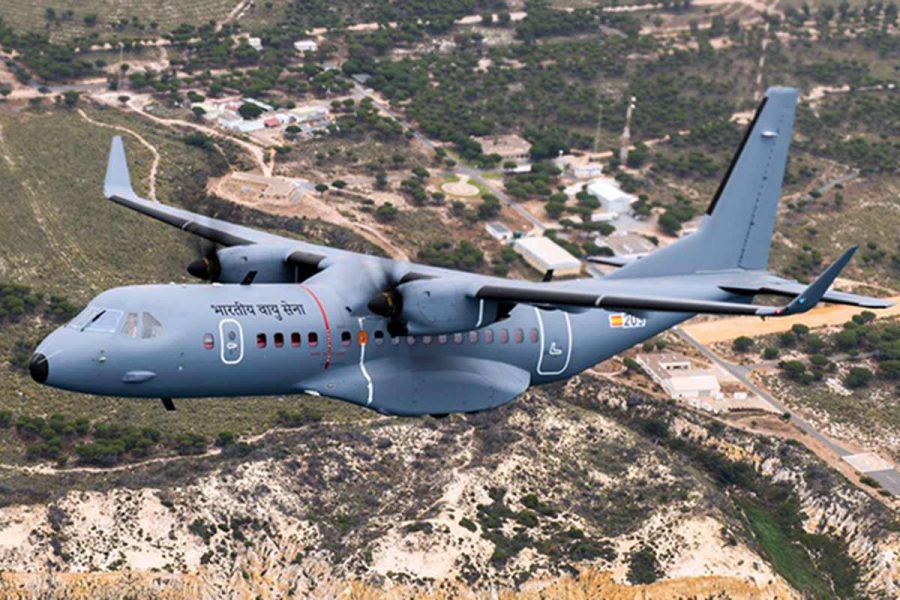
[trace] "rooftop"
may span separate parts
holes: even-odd
[[[508,155],[520,155],[529,154],[532,145],[526,140],[515,134],[507,134],[505,135],[474,137],[473,139],[481,144],[483,153],[487,155],[491,154]]]
[[[631,232],[621,231],[617,231],[608,236],[600,238],[599,242],[609,247],[619,256],[641,256],[653,251],[655,247],[651,242],[642,236]]]
[[[605,177],[599,177],[590,181],[587,186],[587,191],[601,199],[630,198],[630,195],[619,188],[616,181]]]
[[[571,269],[580,270],[581,264],[579,260],[549,238],[533,236],[519,239],[514,246],[517,251],[540,261],[543,267],[560,270]]]

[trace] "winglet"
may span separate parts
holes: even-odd
[[[109,198],[114,196],[127,199],[135,199],[137,196],[132,187],[123,142],[121,136],[115,136],[112,140],[104,184],[104,197]]]
[[[849,248],[818,277],[786,306],[781,308],[762,309],[756,313],[760,316],[784,316],[803,313],[811,309],[820,301],[839,274],[851,259],[859,246],[854,246]]]

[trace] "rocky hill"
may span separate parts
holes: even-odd
[[[273,431],[247,444],[199,457],[181,457],[109,472],[98,469],[0,471],[0,568],[2,597],[81,597],[238,598],[328,597],[347,592],[350,597],[475,596],[500,591],[525,598],[548,586],[576,597],[673,597],[740,597],[849,596],[892,597],[898,590],[896,516],[834,475],[798,446],[744,434],[605,382],[581,377],[565,387],[545,388],[495,412],[443,419],[374,419],[362,422],[314,424],[292,430]]]

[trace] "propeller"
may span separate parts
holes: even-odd
[[[213,282],[217,281],[221,273],[221,265],[217,253],[217,245],[194,237],[196,253],[199,257],[191,263],[187,268],[189,274],[199,279]]]
[[[399,280],[391,281],[388,287],[372,297],[367,305],[368,309],[373,313],[388,319],[387,329],[389,334],[393,336],[407,335],[408,331],[407,325],[401,318],[404,305],[404,297],[401,288],[404,284],[421,279],[431,279],[430,275],[413,272],[407,272]]]
[[[406,335],[407,331],[407,325],[400,319],[403,309],[403,295],[397,290],[396,286],[392,286],[375,295],[369,302],[367,306],[370,311],[375,314],[384,317],[388,319],[387,328],[389,335],[394,336],[399,336]]]

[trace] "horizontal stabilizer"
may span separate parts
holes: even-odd
[[[850,260],[858,247],[854,246],[849,248],[817,278],[797,296],[784,308],[773,309],[772,316],[784,316],[803,313],[809,310],[819,302],[837,277]]]

